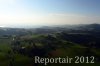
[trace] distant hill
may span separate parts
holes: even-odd
[[[18,34],[16,35],[21,34],[34,33],[38,33],[41,34],[39,33],[43,34],[47,33],[45,34],[52,33],[65,31],[69,32],[70,30],[70,32],[74,31],[78,32],[77,31],[81,32],[79,31],[87,31],[96,32],[100,32],[100,24],[81,24],[79,25],[65,25],[51,26],[45,26],[37,28],[29,28],[31,29],[27,28],[29,29],[23,28],[14,28],[4,27],[0,27],[0,35],[7,35]]]
[[[82,25],[77,25],[76,28],[78,29],[79,28],[81,30],[91,30],[89,31],[94,30],[97,31],[95,30],[100,30],[100,24],[86,24]],[[74,29],[74,28],[73,27],[73,29]]]

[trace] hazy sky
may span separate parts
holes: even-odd
[[[37,25],[53,25],[72,24],[76,24],[93,23],[100,23],[100,0],[0,0],[0,26],[13,26],[17,25],[15,26]]]

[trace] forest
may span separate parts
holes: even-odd
[[[1,27],[0,30],[0,66],[44,66],[44,64],[35,64],[34,61],[34,56],[36,56],[48,58],[52,58],[61,57],[63,58],[67,56],[71,57],[80,56],[89,57],[93,56],[95,57],[94,62],[96,63],[83,63],[75,64],[78,66],[89,66],[87,65],[93,66],[100,65],[99,62],[100,64],[100,24],[87,24],[85,25],[71,25],[53,26],[45,26],[38,28],[7,28]],[[75,65],[74,63],[68,64],[61,64],[57,63],[59,64],[49,64],[46,66],[62,66],[60,65],[69,66],[75,66]]]

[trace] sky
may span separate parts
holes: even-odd
[[[22,26],[32,26],[49,25],[57,25],[74,24],[87,24],[96,23],[100,23],[100,0],[0,0],[0,26],[8,26],[12,27],[17,26],[15,27]]]

